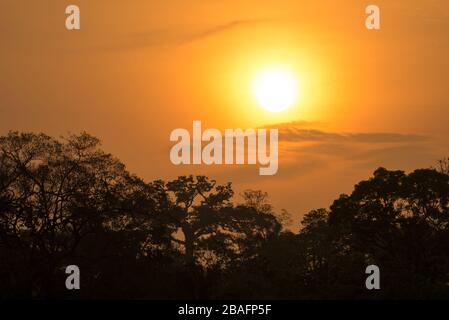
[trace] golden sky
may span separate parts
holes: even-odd
[[[354,184],[368,177],[378,166],[409,170],[433,165],[438,159],[448,155],[449,137],[449,7],[446,0],[374,0],[370,2],[355,0],[277,1],[171,0],[158,1],[84,0],[2,0],[0,6],[0,134],[11,130],[44,132],[54,136],[86,131],[100,138],[105,149],[120,158],[131,170],[149,181],[157,178],[170,179],[182,174],[205,173],[221,182],[232,181],[237,189],[261,188],[269,192],[277,209],[286,208],[298,217],[310,209],[326,206],[341,193],[350,192]],[[176,167],[169,161],[169,133],[176,128],[191,128],[193,120],[201,120],[206,128],[236,128],[275,127],[280,129],[280,159],[278,175],[259,177],[257,167]],[[282,66],[295,73],[300,83],[300,93],[296,104],[284,112],[272,113],[261,108],[251,92],[251,81],[260,70],[273,65]],[[370,31],[365,28],[365,6],[375,4],[381,8],[381,31]],[[81,30],[69,31],[65,29],[65,6],[77,4],[81,11]]]

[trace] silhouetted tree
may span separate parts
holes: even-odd
[[[449,175],[449,158],[445,158],[438,161],[438,163],[437,170],[442,173]]]
[[[350,196],[344,195],[333,203],[329,217],[329,224],[340,229],[339,239],[348,249],[348,254],[353,256],[363,254],[366,264],[378,264],[382,269],[386,286],[381,292],[387,296],[410,296],[421,297],[443,289],[449,281],[448,224],[449,176],[431,169],[419,169],[407,175],[402,171],[389,171],[381,167],[374,173],[374,177],[369,180],[360,182]]]
[[[182,176],[170,182],[159,180],[148,183],[129,173],[120,161],[101,150],[97,139],[85,133],[57,139],[41,134],[12,132],[0,138],[0,298],[33,298],[174,299],[211,298],[259,299],[278,298],[286,299],[413,298],[449,298],[449,178],[446,162],[442,161],[438,169],[419,169],[409,173],[378,168],[370,179],[357,184],[351,194],[339,196],[328,209],[313,210],[303,216],[299,232],[288,231],[290,216],[286,210],[276,213],[265,192],[257,190],[246,190],[241,194],[243,202],[235,205],[231,183],[221,185],[205,176]],[[77,264],[82,270],[82,291],[66,291],[64,268],[69,264]],[[368,291],[365,287],[365,269],[371,263],[381,268],[381,291]]]
[[[128,202],[134,201],[133,194],[145,187],[138,178],[129,174],[118,160],[98,149],[99,141],[85,133],[78,136],[72,136],[62,141],[57,140],[43,134],[20,134],[14,132],[0,138],[0,200],[0,235],[2,249],[6,252],[7,258],[13,259],[15,268],[9,269],[5,280],[12,288],[18,279],[26,277],[24,286],[30,286],[27,293],[36,296],[48,296],[53,289],[55,273],[60,274],[64,259],[74,256],[81,241],[88,235],[94,233],[101,233],[104,228],[123,228],[130,221],[122,217],[130,210]]]

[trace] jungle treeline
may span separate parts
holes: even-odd
[[[418,169],[409,173],[378,168],[368,179],[357,184],[351,194],[343,194],[326,209],[317,209],[305,214],[302,221],[292,221],[301,228],[296,233],[286,228],[287,212],[275,212],[264,191],[250,190],[235,195],[231,184],[220,184],[205,176],[182,176],[172,181],[156,181],[148,182],[130,173],[118,159],[102,150],[98,139],[86,133],[57,139],[43,134],[11,132],[0,138],[0,299],[390,299],[407,298],[418,299],[449,298],[449,171],[445,161],[437,168]],[[81,290],[66,290],[67,265],[78,265],[81,275]],[[380,290],[367,290],[365,268],[373,264],[380,268]]]

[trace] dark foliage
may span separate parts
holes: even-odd
[[[341,195],[328,210],[320,208],[305,215],[298,234],[282,228],[283,216],[276,215],[263,192],[249,190],[243,193],[244,203],[234,204],[231,184],[221,185],[204,176],[184,176],[170,182],[158,181],[147,183],[128,172],[123,164],[99,148],[99,141],[86,133],[60,140],[41,134],[11,133],[0,138],[0,298],[133,299],[352,299],[377,298],[449,298],[449,178],[447,170],[421,169],[408,174],[401,171],[376,170],[373,177],[356,185],[351,195]],[[82,290],[68,291],[65,287],[65,266],[76,264],[81,269]],[[376,263],[381,269],[381,291],[368,291],[365,287],[365,267]]]

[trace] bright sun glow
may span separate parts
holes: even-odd
[[[298,82],[294,73],[284,69],[276,68],[278,69],[272,69],[266,70],[257,75],[253,84],[253,91],[258,102],[263,108],[271,112],[281,112],[292,106],[296,101],[298,94]]]

